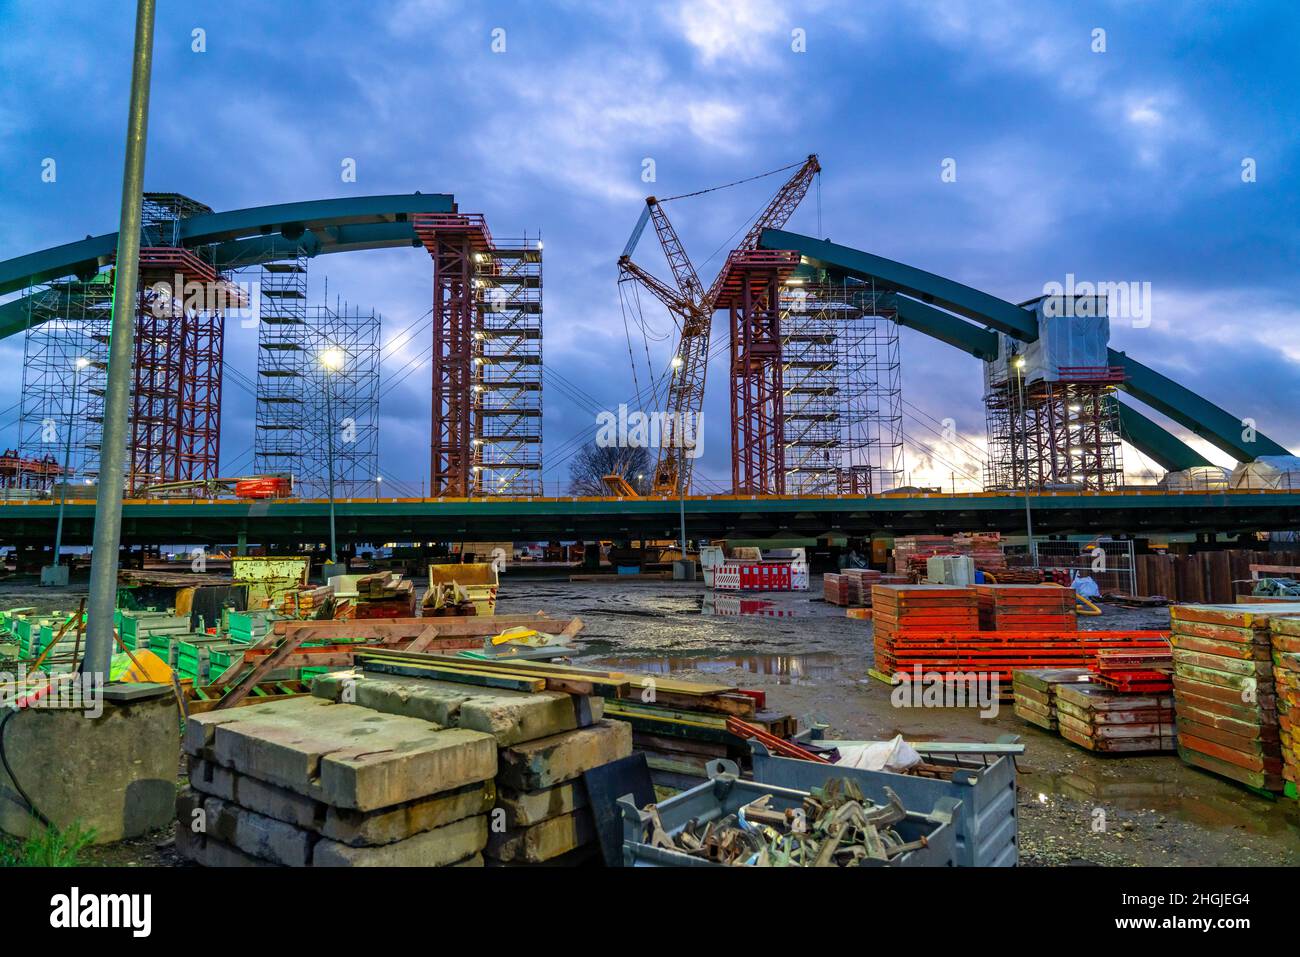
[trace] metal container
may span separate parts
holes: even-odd
[[[1003,756],[983,767],[964,767],[954,770],[951,781],[888,772],[847,768],[772,755],[761,743],[751,741],[754,780],[762,784],[804,790],[823,786],[830,777],[848,777],[857,783],[865,796],[876,802],[885,801],[884,786],[892,789],[908,808],[931,807],[944,798],[960,801],[960,807],[953,820],[958,867],[1016,866],[1018,859],[1018,835],[1016,797],[1016,769],[1012,756]]]
[[[661,824],[671,834],[677,834],[692,820],[706,822],[723,818],[764,795],[771,795],[770,807],[779,810],[799,808],[809,792],[739,779],[737,766],[728,760],[709,761],[711,779],[656,805]],[[906,819],[893,826],[904,841],[914,841],[924,836],[929,846],[903,854],[888,863],[868,862],[863,866],[919,867],[957,866],[957,849],[952,821],[961,808],[958,802],[944,797],[925,814],[909,809]],[[624,866],[675,867],[719,867],[724,866],[676,851],[652,846],[644,842],[645,827],[650,817],[626,797],[618,802],[624,825],[623,854]]]

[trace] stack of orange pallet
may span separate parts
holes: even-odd
[[[1073,590],[1052,584],[1033,585],[1015,584],[980,584],[975,586],[978,598],[980,629],[988,631],[1072,631],[1076,629],[1075,598]]]
[[[978,626],[978,608],[975,588],[943,585],[876,584],[872,589],[876,670],[892,675],[897,670],[896,647],[905,628],[907,635],[923,640],[928,635],[977,630]]]
[[[1286,782],[1285,793],[1292,798],[1300,798],[1300,617],[1292,618],[1271,618],[1270,628],[1284,777]]]
[[[1284,785],[1277,695],[1275,691],[1270,618],[1300,614],[1300,603],[1257,605],[1178,605],[1171,608],[1174,678],[1180,756],[1187,763],[1261,790],[1282,792]]]
[[[1099,650],[1091,670],[1096,682],[1112,690],[1129,693],[1166,694],[1172,692],[1171,676],[1173,668],[1172,653],[1170,649],[1141,651],[1119,650]]]

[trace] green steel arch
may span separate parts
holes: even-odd
[[[1037,339],[1037,326],[1033,314],[1022,307],[941,276],[866,252],[784,230],[765,230],[760,239],[761,248],[799,251],[805,262],[828,271],[875,282],[876,287],[892,294],[899,324],[917,330],[984,360],[996,355],[998,331],[1025,342]],[[1110,349],[1110,364],[1124,368],[1126,379],[1122,387],[1129,395],[1162,413],[1240,461],[1251,461],[1262,455],[1291,455],[1288,449],[1257,431],[1252,442],[1244,440],[1242,420],[1124,353]],[[1165,468],[1175,470],[1211,464],[1201,455],[1128,404],[1120,404],[1122,437]]]
[[[309,256],[351,251],[421,245],[409,221],[414,214],[457,212],[452,194],[411,194],[329,199],[266,206],[199,215],[179,220],[179,240],[183,247],[213,246],[217,269],[237,268],[297,255],[299,250]],[[67,277],[87,278],[112,261],[118,243],[115,231],[0,262],[0,296]],[[0,339],[25,331],[30,297],[22,297],[0,306]]]

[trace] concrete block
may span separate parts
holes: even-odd
[[[550,818],[532,826],[491,833],[484,853],[495,860],[527,863],[542,863],[561,856],[595,840],[596,835],[589,809],[583,810]]]
[[[385,715],[380,717],[389,722],[401,722],[403,726],[387,728],[372,741],[329,753],[320,761],[320,787],[324,802],[334,807],[367,811],[383,808],[494,778],[497,767],[497,749],[492,736],[478,732],[452,728],[430,733],[404,726],[409,722],[428,728],[425,722]]]
[[[201,866],[210,867],[273,867],[280,866],[271,862],[253,857],[201,834],[196,834],[178,825],[176,832],[176,849],[181,856]]]
[[[323,839],[315,845],[313,865],[319,867],[430,867],[451,865],[477,854],[485,847],[488,834],[488,820],[486,814],[465,819],[428,831],[398,842],[376,847],[352,847],[335,841]]]
[[[309,830],[320,830],[326,814],[326,805],[290,790],[236,773],[229,769],[197,759],[191,759],[189,778],[191,786],[197,791],[232,802],[254,812]]]
[[[175,701],[170,694],[125,702],[99,701],[95,689],[82,687],[89,697],[79,701],[68,695],[67,707],[31,707],[12,713],[3,728],[6,756],[18,783],[43,814],[61,828],[77,824],[85,831],[94,830],[96,844],[115,842],[167,826],[175,817],[176,782],[180,735]],[[36,821],[5,770],[0,767],[0,831],[26,839]]]
[[[426,721],[381,713],[353,705],[330,703],[314,696],[236,710],[259,713],[216,724],[209,752],[215,761],[242,774],[284,787],[333,806],[358,810],[375,810],[493,778],[496,766],[496,743],[487,734],[457,729],[440,730]]]
[[[585,771],[629,755],[632,750],[632,732],[630,723],[614,720],[604,720],[592,726],[500,749],[498,784],[520,791],[537,791],[577,778]]]
[[[498,789],[496,806],[504,811],[504,819],[508,828],[526,827],[550,818],[569,813],[587,807],[588,803],[586,788],[581,781],[576,780],[539,791],[519,791],[512,788],[503,787]]]
[[[531,693],[502,689],[492,689],[415,677],[382,675],[360,672],[348,672],[322,676],[313,681],[313,695],[336,702],[342,701],[349,687],[355,704],[384,713],[419,718],[447,727],[460,727],[492,734],[501,746],[561,733],[600,720],[603,715],[603,698],[589,697],[587,710],[582,708],[576,696],[554,691]],[[584,723],[583,715],[590,716]]]
[[[273,716],[285,715],[287,720],[291,720],[305,710],[319,709],[329,703],[308,698],[297,698],[288,700],[208,712],[190,716],[187,720],[182,745],[186,753],[196,757],[211,758],[216,728],[243,721],[256,720],[265,720]],[[301,705],[303,701],[311,702],[308,706]]]
[[[395,807],[368,812],[353,811],[331,807],[327,809],[321,832],[326,837],[351,846],[372,846],[394,843],[468,817],[485,815],[495,804],[495,789],[492,781],[474,784]]]
[[[248,855],[287,866],[308,866],[312,858],[312,848],[319,837],[314,833],[254,812],[216,797],[202,796],[201,804],[203,835]],[[186,799],[184,792],[177,802],[179,823],[193,832],[194,817],[193,799]]]

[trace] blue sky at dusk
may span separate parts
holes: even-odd
[[[218,210],[350,195],[446,191],[503,237],[540,232],[545,241],[545,366],[590,395],[588,405],[549,383],[544,394],[547,492],[567,483],[566,452],[596,427],[590,406],[613,408],[634,392],[615,264],[648,192],[666,196],[714,186],[820,154],[824,175],[788,227],[905,262],[1019,302],[1072,272],[1079,280],[1151,282],[1154,312],[1149,327],[1114,321],[1111,343],[1238,414],[1290,448],[1300,450],[1300,69],[1300,7],[1293,3],[775,2],[452,2],[446,0],[159,2],[145,189],[186,193]],[[0,260],[117,228],[134,3],[0,0]],[[933,422],[949,417],[977,445],[984,435],[979,363],[904,329],[902,352],[907,468],[916,482],[976,471],[966,443],[944,444]],[[423,249],[325,256],[311,262],[313,289],[383,313],[386,341],[418,321],[431,305],[431,261]],[[428,477],[429,332],[385,353],[380,434],[380,471],[414,485]],[[671,204],[670,214],[707,284],[721,261],[706,258],[767,201],[779,177]],[[709,373],[700,491],[721,490],[729,481],[726,375],[719,362]],[[253,395],[227,383],[221,473],[252,470]],[[16,445],[22,338],[0,341],[0,445]],[[230,324],[226,361],[251,379],[256,367],[256,331]],[[668,275],[647,234],[637,259]],[[57,182],[41,181],[43,158],[57,159]],[[341,181],[340,162],[356,159],[357,182]],[[206,30],[206,53],[191,51],[193,29]],[[1131,474],[1154,467],[1126,448]],[[657,182],[641,182],[643,159],[655,160]],[[941,181],[941,163],[956,160],[956,182]],[[1105,29],[1105,52],[1092,52],[1094,29]],[[504,29],[505,52],[492,52],[493,30]],[[806,53],[792,50],[792,30],[806,35]],[[1242,160],[1250,158],[1258,178],[1243,183]],[[647,318],[661,330],[670,320],[647,307]]]

